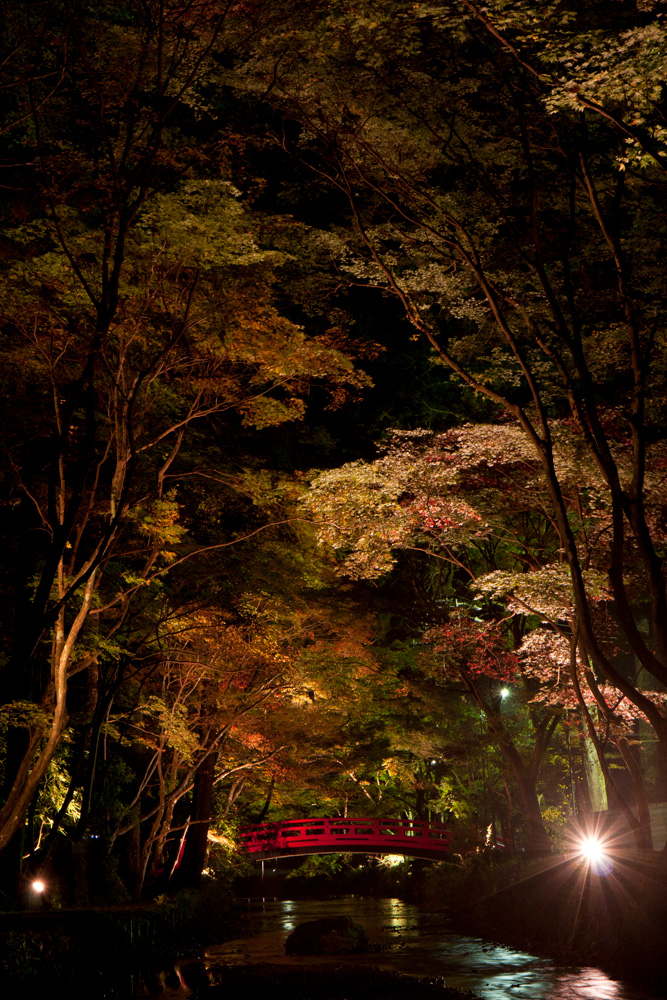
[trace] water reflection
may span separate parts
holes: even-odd
[[[255,934],[206,949],[205,964],[269,962],[284,965],[341,964],[341,956],[285,957],[284,941],[294,927],[304,921],[325,916],[349,914],[365,926],[377,950],[367,955],[350,956],[355,965],[367,965],[415,976],[444,977],[448,986],[471,990],[482,1000],[658,1000],[642,990],[637,990],[630,984],[613,980],[596,968],[569,969],[555,966],[549,960],[489,943],[479,939],[450,933],[443,929],[440,915],[424,913],[417,907],[399,900],[346,897],[333,900],[274,901],[249,903],[248,911],[254,924]],[[185,997],[205,971],[200,964],[197,970],[184,963],[176,971],[181,981],[160,994],[164,997]]]
[[[617,982],[611,981],[598,970],[593,968],[581,969],[578,973],[560,976],[558,980],[558,990],[552,996],[565,1000],[572,997],[589,998],[593,1000],[620,1000],[623,995],[622,989]]]
[[[450,973],[446,975],[448,985],[472,989],[485,1000],[507,1000],[511,997],[523,1000],[651,1000],[645,992],[637,993],[628,985],[623,985],[611,979],[598,969],[588,968],[566,971],[554,967],[548,960],[503,948],[487,948],[480,954],[481,942],[469,938],[459,939],[449,953]]]
[[[630,985],[614,981],[596,968],[566,969],[556,967],[548,960],[476,939],[443,931],[441,917],[422,912],[417,906],[395,899],[375,899],[349,897],[333,900],[275,901],[257,904],[255,912],[259,936],[227,943],[208,950],[207,957],[215,961],[261,961],[289,964],[295,961],[284,956],[284,942],[292,927],[304,921],[328,915],[349,914],[365,926],[371,939],[381,950],[369,955],[354,955],[354,962],[418,976],[444,976],[448,985],[474,991],[483,1000],[637,1000],[652,1000],[645,992],[637,992]],[[329,962],[340,964],[340,956],[325,957],[299,958],[301,964]]]

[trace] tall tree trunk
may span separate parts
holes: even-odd
[[[514,802],[507,782],[503,777],[503,783],[505,792],[506,814],[501,813],[501,825],[503,832],[503,837],[507,851],[508,849],[513,855],[516,850],[516,845],[514,825]]]
[[[551,841],[544,825],[537,793],[537,782],[540,766],[553,734],[558,718],[545,719],[536,727],[534,743],[530,760],[526,763],[514,744],[499,715],[493,712],[478,697],[478,703],[485,710],[487,721],[498,742],[498,746],[517,783],[525,824],[524,847],[527,855],[537,857],[551,853]]]
[[[551,853],[551,842],[545,827],[537,793],[535,780],[529,773],[519,774],[515,771],[515,776],[518,784],[525,824],[525,848],[527,856],[536,857],[547,855]]]
[[[637,850],[653,851],[653,843],[650,812],[644,779],[637,761],[627,741],[622,738],[617,738],[616,744],[623,758],[631,778],[632,792],[636,807],[636,825],[632,827],[632,830]]]
[[[243,791],[247,782],[247,777],[244,775],[235,780],[232,784],[228,792],[227,799],[223,815],[226,820],[236,801]]]
[[[272,776],[268,792],[262,809],[256,821],[259,823],[264,822],[268,814],[275,785],[275,777]]]
[[[637,816],[618,787],[607,761],[601,741],[597,734],[591,714],[582,694],[574,660],[571,661],[571,674],[579,706],[591,740],[595,748],[604,777],[609,800],[615,804],[624,817],[635,839],[638,850],[652,850],[652,839],[649,808],[642,775],[627,745],[623,739],[616,739],[615,742],[629,769],[633,784],[633,789],[637,810]],[[598,687],[594,680],[589,680],[589,685],[595,694]]]
[[[219,751],[216,749],[209,752],[196,770],[193,789],[193,802],[190,825],[187,831],[182,859],[172,881],[179,887],[197,888],[200,884],[202,872],[205,865],[212,805],[215,772]]]

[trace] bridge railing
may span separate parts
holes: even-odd
[[[277,823],[266,823],[242,829],[241,837],[247,851],[253,853],[310,847],[340,846],[341,853],[353,846],[367,845],[371,852],[374,847],[387,853],[388,849],[397,854],[402,853],[401,848],[422,849],[446,852],[450,849],[451,833],[442,826],[424,821],[376,818],[353,817],[349,818],[318,818],[281,821]]]

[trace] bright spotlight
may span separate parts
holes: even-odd
[[[587,837],[582,841],[580,849],[581,853],[588,861],[593,862],[601,860],[605,853],[601,843],[596,837]]]
[[[32,884],[32,888],[35,893],[40,894],[44,892],[46,887],[44,882],[40,880],[35,880]]]
[[[587,864],[591,871],[599,875],[608,875],[613,869],[613,864],[604,843],[594,836],[589,836],[581,839],[578,850],[580,856]]]
[[[500,689],[500,696],[503,700],[509,696],[510,692],[508,688],[504,687]]]

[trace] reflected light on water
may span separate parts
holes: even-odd
[[[592,968],[584,968],[575,972],[559,976],[555,984],[556,990],[552,994],[554,1000],[593,1000],[618,1000],[622,994],[618,983],[610,979],[598,969]]]
[[[594,968],[585,968],[568,972],[560,972],[547,968],[516,968],[511,971],[485,977],[483,982],[474,986],[475,992],[484,1000],[507,1000],[511,997],[515,1000],[623,1000],[627,995],[615,981],[611,980],[599,970]],[[455,985],[455,977],[449,980],[451,985]]]

